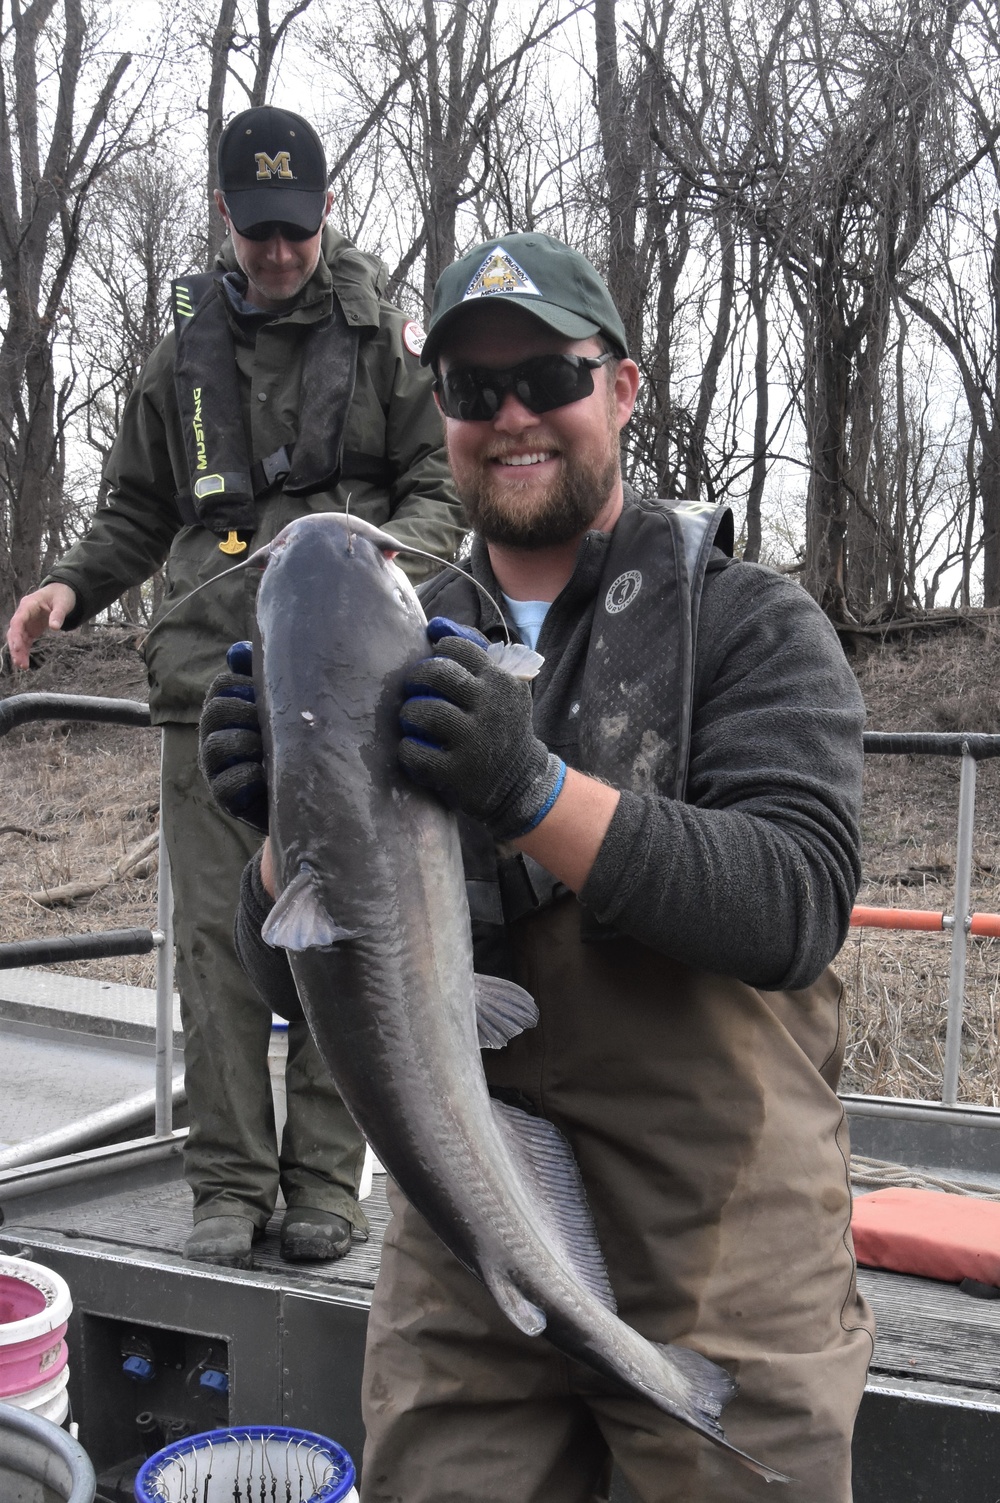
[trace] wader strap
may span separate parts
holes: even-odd
[[[510,923],[526,914],[547,906],[569,890],[564,885],[536,861],[523,853],[498,862],[498,884],[505,921]]]
[[[694,642],[702,589],[713,545],[732,556],[733,524],[729,508],[645,500],[625,509],[618,522],[602,569],[581,698],[580,767],[618,786],[682,797],[687,771],[692,714]],[[503,927],[556,901],[569,890],[536,862],[522,853],[500,860],[485,828],[459,815],[468,899],[475,932],[477,968],[510,975]],[[614,937],[615,933],[582,911],[582,937],[588,941]]]
[[[685,796],[689,766],[691,733],[693,716],[694,660],[701,601],[708,564],[713,547],[719,548],[732,561],[734,553],[735,533],[732,511],[726,506],[694,502],[680,502],[673,507],[671,513],[674,526],[680,530],[688,580],[690,648],[691,654],[690,680],[681,709],[681,719],[678,738],[678,755],[675,783],[678,799]]]
[[[494,881],[467,879],[465,885],[471,920],[500,925],[504,924],[504,915],[498,882]]]
[[[547,906],[570,890],[532,858],[522,853],[497,862],[495,880],[467,879],[465,883],[471,918],[487,923],[509,924],[530,913]]]
[[[732,546],[732,520],[727,508],[642,499],[622,512],[613,533],[598,588],[591,638],[584,671],[579,734],[580,769],[630,791],[682,797],[686,782],[692,717],[694,643],[700,597],[710,552],[717,537]]]

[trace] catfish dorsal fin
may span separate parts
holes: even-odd
[[[339,943],[358,937],[362,931],[344,929],[336,923],[325,907],[319,875],[307,862],[302,862],[299,872],[281,893],[261,930],[261,936],[268,945],[294,952],[330,948]]]
[[[535,1026],[538,1021],[538,1010],[531,996],[514,982],[501,978],[477,974],[475,978],[475,989],[479,1046],[483,1049],[499,1049],[524,1030]]]
[[[580,1173],[568,1141],[552,1123],[495,1099],[491,1101],[492,1111],[513,1159],[540,1212],[540,1227],[582,1285],[606,1308],[615,1313],[616,1305]]]

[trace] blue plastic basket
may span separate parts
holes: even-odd
[[[349,1454],[338,1444],[313,1432],[281,1426],[245,1426],[214,1430],[173,1442],[148,1459],[135,1478],[136,1503],[234,1503],[238,1497],[241,1503],[344,1503],[354,1498],[355,1469]]]

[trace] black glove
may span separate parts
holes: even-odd
[[[435,645],[435,656],[417,663],[408,675],[406,700],[401,711],[400,763],[414,780],[434,789],[450,804],[486,824],[497,840],[515,839],[532,831],[551,809],[565,779],[566,765],[548,750],[532,729],[532,699],[529,685],[494,664],[467,628],[461,628],[443,618],[434,618],[427,631]]]
[[[227,654],[228,671],[217,676],[209,687],[199,725],[199,764],[216,804],[225,813],[266,834],[268,829],[268,798],[263,766],[263,750],[252,675],[252,650],[250,642],[233,643]]]
[[[241,877],[240,898],[234,928],[234,941],[238,959],[261,999],[275,1012],[290,1022],[303,1020],[304,1016],[291,973],[286,952],[267,945],[261,936],[261,930],[275,902],[264,888],[260,875],[261,851],[257,851],[247,864]]]

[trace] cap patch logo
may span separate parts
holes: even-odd
[[[402,332],[403,345],[411,355],[419,357],[423,349],[427,336],[422,327],[416,322],[411,320],[406,323]]]
[[[542,296],[539,290],[516,261],[498,245],[487,257],[470,283],[462,300],[485,297],[502,293]]]
[[[257,167],[256,176],[258,180],[269,180],[275,176],[284,179],[293,179],[294,175],[290,166],[290,153],[286,150],[281,150],[273,158],[267,153],[262,151],[254,154]]]
[[[629,570],[618,577],[608,590],[605,601],[605,608],[608,614],[618,614],[629,606],[640,591],[642,584],[642,573],[637,570]]]

